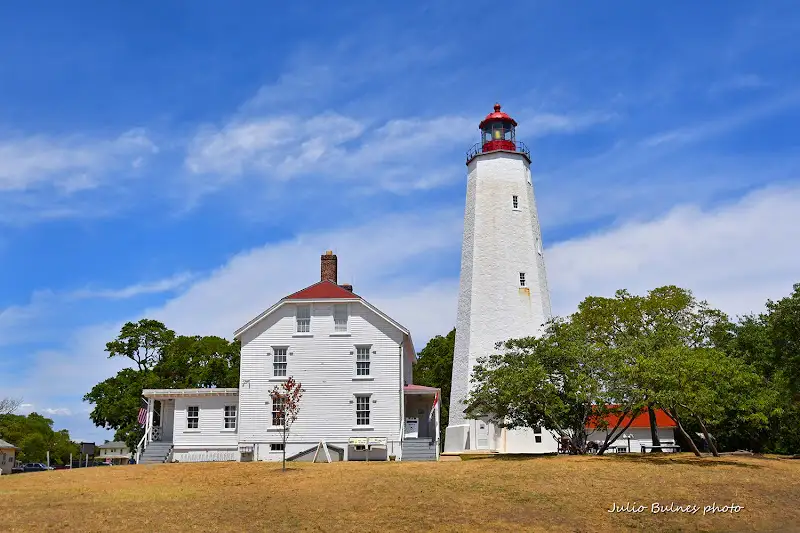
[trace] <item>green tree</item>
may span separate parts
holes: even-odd
[[[700,428],[713,455],[719,455],[709,430],[724,427],[734,419],[747,420],[755,424],[766,424],[767,420],[763,398],[758,392],[763,384],[763,378],[748,365],[716,348],[693,348],[685,346],[669,346],[642,360],[638,369],[641,381],[648,391],[653,402],[663,408],[676,423],[679,430],[696,455],[701,455],[684,426],[689,420]]]
[[[445,336],[438,335],[430,340],[418,354],[413,366],[413,379],[415,384],[433,387],[441,389],[440,402],[440,441],[443,443],[449,416],[449,402],[451,389],[455,339],[455,328]]]
[[[122,326],[120,334],[117,339],[106,344],[106,350],[110,357],[126,357],[132,360],[140,371],[152,369],[160,360],[164,351],[173,341],[175,337],[174,331],[168,329],[163,323],[150,319],[143,319],[136,323],[128,322]]]
[[[730,339],[732,326],[724,313],[709,306],[707,302],[697,300],[690,291],[674,286],[663,286],[650,291],[644,296],[633,295],[625,290],[617,291],[614,298],[588,297],[580,305],[577,313],[588,326],[590,341],[620,354],[630,371],[626,372],[629,387],[639,390],[648,408],[654,451],[660,451],[660,442],[655,422],[656,392],[663,393],[664,380],[660,380],[660,374],[649,375],[646,371],[660,367],[665,351],[686,349],[704,349],[723,345]],[[656,389],[657,384],[663,387]]]
[[[567,438],[571,453],[583,454],[587,452],[589,421],[594,418],[604,425],[605,415],[612,412],[619,415],[620,423],[614,427],[602,426],[610,431],[602,451],[622,434],[639,411],[641,403],[635,391],[629,388],[625,379],[620,379],[621,361],[618,357],[620,352],[604,349],[590,341],[588,328],[579,315],[567,319],[557,319],[550,322],[540,338],[511,339],[497,346],[501,353],[481,358],[473,371],[473,388],[467,401],[467,415],[475,418],[488,417],[501,427],[512,428],[544,427],[551,431],[556,439]]]
[[[727,414],[727,423],[718,429],[719,439],[730,448],[744,448],[759,452],[767,452],[788,454],[800,453],[800,435],[795,429],[800,426],[800,392],[798,388],[799,372],[797,351],[800,346],[800,284],[796,284],[790,295],[777,301],[767,300],[765,313],[741,316],[733,329],[733,334],[724,347],[726,353],[743,361],[758,372],[763,379],[762,385],[749,393],[767,415],[768,421],[765,425],[760,420],[738,417],[733,413]]]
[[[100,427],[115,430],[115,440],[124,441],[132,451],[142,437],[144,429],[138,424],[138,411],[144,405],[142,399],[142,391],[146,388],[159,388],[161,382],[158,377],[151,371],[127,368],[119,371],[116,376],[107,379],[97,384],[82,398],[94,406],[90,414],[91,422]]]
[[[214,336],[178,336],[164,350],[164,354],[153,369],[164,387],[175,388],[238,387],[240,345],[239,341],[230,342],[226,339]]]
[[[36,413],[32,413],[26,416],[8,414],[0,415],[0,434],[2,438],[16,445],[20,450],[18,460],[25,462],[45,462],[49,451],[51,464],[64,464],[68,462],[70,453],[78,454],[78,446],[71,441],[67,430],[53,431],[53,421]]]
[[[95,385],[83,398],[94,406],[90,414],[91,419],[97,426],[115,430],[115,440],[124,441],[133,450],[145,431],[138,423],[138,410],[143,406],[142,391],[148,388],[181,388],[234,387],[238,386],[239,372],[240,343],[213,336],[178,336],[161,322],[149,319],[143,319],[136,323],[128,322],[122,327],[118,338],[106,344],[106,350],[110,357],[126,357],[136,364],[136,368],[125,368],[113,376]]]

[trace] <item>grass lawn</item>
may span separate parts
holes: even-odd
[[[290,463],[291,469],[284,474],[275,463],[208,463],[122,466],[0,476],[0,532],[82,531],[115,532],[223,531],[535,531],[800,531],[800,460],[731,457],[697,459],[687,454],[669,454],[659,458],[637,456],[596,457],[500,458],[432,463],[350,463],[316,464]],[[697,514],[649,512],[653,502],[700,505]],[[703,514],[703,506],[715,503],[719,506],[735,504],[744,507],[739,513]],[[646,505],[642,513],[609,513],[613,502]]]

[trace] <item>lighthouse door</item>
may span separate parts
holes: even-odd
[[[476,420],[476,443],[477,449],[489,449],[489,429],[488,425],[485,421],[481,420]]]

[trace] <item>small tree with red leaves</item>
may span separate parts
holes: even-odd
[[[290,376],[286,381],[281,384],[274,387],[270,394],[273,408],[273,413],[279,413],[279,424],[282,428],[283,448],[283,469],[285,472],[286,466],[286,441],[292,425],[297,418],[300,407],[300,403],[304,390],[299,382]]]

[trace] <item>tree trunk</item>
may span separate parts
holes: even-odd
[[[634,412],[629,412],[630,418],[625,426],[617,435],[617,436],[612,439],[608,438],[613,436],[613,432],[617,430],[619,426],[619,422],[612,432],[607,435],[606,441],[600,449],[598,450],[597,455],[602,455],[608,448],[612,444],[623,434],[627,431],[634,420],[638,415]]]
[[[285,420],[284,422],[284,429],[282,434],[283,438],[282,440],[283,442],[283,447],[282,454],[283,458],[282,465],[282,471],[286,472],[285,471],[286,469],[286,431]]]
[[[648,412],[650,425],[652,444],[651,453],[661,453],[661,445],[657,429],[657,424],[656,417],[653,404],[651,403],[647,405]]]
[[[714,457],[720,457],[717,449],[711,438],[711,437],[702,419],[699,415],[695,415],[698,422],[711,452]]]
[[[679,431],[684,437],[688,442],[694,454],[698,457],[703,457],[694,442],[685,430],[682,425],[675,409],[670,409],[671,413],[671,417],[675,422],[677,426]]]

